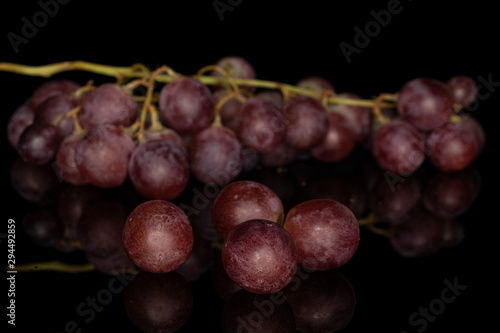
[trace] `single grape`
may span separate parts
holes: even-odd
[[[225,240],[222,251],[222,258],[224,267],[230,278],[244,289],[253,293],[266,294],[277,292],[287,285],[293,277],[297,269],[297,249],[292,238],[284,228],[274,222],[262,219],[254,219],[239,224],[230,231]]]
[[[427,154],[434,165],[440,170],[449,172],[462,170],[471,164],[480,152],[480,141],[478,140],[477,133],[472,130],[468,125],[459,120],[458,122],[450,122],[441,127],[434,130],[426,137],[427,150]]]
[[[154,140],[143,143],[136,147],[129,160],[128,173],[131,181],[135,189],[143,196],[148,199],[156,199],[171,200],[179,196],[184,190],[188,184],[190,173],[190,169],[186,154],[171,142],[164,140]]]
[[[186,143],[182,137],[178,133],[171,129],[165,128],[160,131],[145,130],[143,134],[146,141],[160,140],[164,140],[169,142],[173,144],[183,152],[187,157],[188,153],[188,149]]]
[[[459,124],[461,128],[465,131],[471,133],[474,137],[478,146],[478,154],[481,153],[484,148],[486,139],[484,130],[480,123],[477,120],[470,116],[463,115],[459,118],[460,120]]]
[[[285,142],[293,148],[297,150],[308,150],[323,140],[327,133],[329,124],[327,114],[321,102],[313,98],[304,96],[299,96],[289,100],[284,104],[283,111],[286,121],[286,129]]]
[[[232,130],[223,127],[213,126],[203,130],[193,137],[190,143],[189,153],[191,170],[196,179],[207,184],[215,184],[222,185],[228,183],[239,175],[243,167],[241,144]]]
[[[87,133],[82,140],[80,140],[76,146],[75,155],[76,163],[80,172],[89,182],[95,186],[103,188],[110,188],[120,186],[128,177],[128,165],[130,157],[135,147],[135,145],[131,138],[118,126],[109,124],[105,124]]]
[[[230,333],[250,332],[257,333],[273,332],[288,333],[296,333],[296,327],[294,315],[290,306],[282,294],[264,295],[252,293],[245,290],[241,290],[232,295],[231,297],[223,307],[221,317],[223,332]]]
[[[188,259],[193,247],[193,231],[189,220],[185,213],[178,207],[174,204],[163,200],[151,200],[141,204],[134,209],[127,219],[123,232],[123,243],[127,253],[131,260],[140,268],[146,271],[154,273],[164,273],[172,271],[178,268]]]
[[[34,122],[34,111],[31,106],[31,100],[28,100],[15,110],[13,114],[9,117],[7,128],[7,137],[11,146],[15,149],[17,149],[19,138],[26,128]]]
[[[467,76],[454,76],[447,81],[446,85],[450,91],[453,101],[458,104],[465,108],[471,105],[475,101],[477,93],[477,86],[474,80]]]
[[[71,184],[76,185],[82,185],[88,183],[88,181],[82,174],[78,168],[75,157],[77,144],[83,139],[84,135],[82,134],[75,134],[67,136],[63,139],[56,154],[55,165],[60,176],[64,180]]]
[[[335,92],[335,90],[333,86],[329,81],[324,78],[316,76],[309,76],[303,78],[297,82],[296,86],[300,88],[303,88],[313,90],[313,91],[321,93],[321,92],[328,91]]]
[[[129,126],[137,119],[138,111],[138,105],[131,94],[126,91],[122,86],[114,83],[104,83],[83,97],[81,101],[81,109],[78,115],[81,124],[84,129],[89,131],[105,124],[111,124]]]
[[[57,128],[50,124],[44,123],[33,123],[32,125],[28,126],[20,136],[17,149],[20,155],[25,161],[41,165],[49,163],[55,156],[60,144],[62,138]]]
[[[194,134],[210,126],[214,116],[214,105],[213,98],[209,90],[206,86],[196,79],[191,77],[182,77],[162,87],[159,98],[159,107],[162,120],[171,128],[180,134]]]
[[[273,104],[277,109],[281,111],[283,107],[284,101],[283,96],[279,91],[271,90],[263,90],[256,94],[255,95],[256,98],[260,98],[265,100]]]
[[[346,120],[351,129],[354,134],[356,142],[360,142],[368,138],[370,134],[373,123],[373,118],[371,108],[342,104],[331,104],[327,106],[328,110],[342,115]],[[361,97],[355,94],[351,93],[341,93],[336,96],[342,98],[357,99],[361,99]]]
[[[237,56],[227,56],[218,60],[215,65],[223,69],[228,73],[230,77],[234,78],[243,79],[255,79],[256,75],[255,71],[252,65],[245,59],[241,57]],[[255,91],[255,87],[249,86],[239,86],[240,89],[252,93]],[[213,70],[211,73],[212,76],[219,77],[224,76],[219,71]],[[220,89],[225,88],[221,85],[216,85],[213,89]]]
[[[235,130],[241,142],[258,152],[265,152],[270,150],[276,146],[281,141],[285,134],[285,121],[281,113],[272,103],[260,98],[254,97],[246,100],[239,109],[235,119]]]
[[[126,313],[131,322],[143,332],[175,332],[181,329],[189,319],[193,308],[193,295],[188,283],[181,275],[176,272],[171,272],[163,274],[157,274],[141,271],[133,279],[126,287],[124,297],[124,305]]]
[[[284,228],[288,231],[294,240],[298,250],[299,260],[299,264],[305,268],[316,270],[328,270],[340,267],[347,263],[354,255],[358,246],[360,232],[358,222],[352,211],[342,204],[334,200],[326,199],[313,199],[301,203],[295,206],[289,211],[285,220]]]
[[[235,117],[238,113],[238,111],[242,103],[242,102],[235,98],[231,98],[226,100],[219,110],[219,112],[223,125],[233,130],[235,129]],[[224,89],[220,89],[213,92],[214,104],[215,105],[224,97],[227,95],[227,91]]]
[[[282,225],[284,217],[284,212],[282,203],[279,197],[268,187],[255,181],[243,180],[231,183],[225,186],[219,193],[215,199],[212,206],[212,221],[217,231],[225,237],[237,225],[252,219],[262,219],[269,220],[278,224]]]
[[[398,182],[394,183],[389,179],[385,177],[381,177],[371,190],[369,203],[370,211],[386,223],[393,224],[403,223],[420,210],[422,200],[421,187],[418,179],[414,174]]]
[[[453,100],[449,91],[445,84],[437,80],[428,78],[416,78],[406,83],[402,88],[398,95],[397,104],[398,113],[402,119],[407,121],[422,131],[429,131],[444,125],[447,121],[453,109]]]
[[[423,162],[425,158],[425,147],[424,136],[411,124],[402,120],[394,120],[383,125],[375,132],[372,143],[373,154],[379,165],[384,170],[400,175],[408,175],[414,172]]]
[[[55,79],[46,82],[42,84],[34,91],[32,95],[31,102],[33,110],[37,109],[39,105],[49,98],[61,94],[70,95],[80,88],[80,85],[74,81],[62,79]]]
[[[467,210],[478,195],[480,187],[480,175],[473,169],[469,167],[465,169],[457,172],[439,172],[432,176],[427,182],[423,194],[423,201],[426,208],[433,213],[443,218],[450,219],[457,217]]]
[[[312,155],[321,161],[331,163],[341,161],[350,155],[355,146],[355,136],[350,126],[345,118],[340,114],[329,112],[328,115],[328,121],[329,127],[325,137],[316,145],[311,148]]]
[[[39,105],[35,112],[34,122],[39,123],[44,123],[53,124],[56,119],[65,114],[77,106],[79,104],[73,96],[65,94],[60,94],[49,98]],[[74,122],[72,116],[60,121],[57,126],[59,130],[61,137],[65,137],[73,133],[74,127]]]

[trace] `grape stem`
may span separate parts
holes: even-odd
[[[47,262],[44,262],[28,264],[18,266],[14,267],[17,272],[24,272],[47,271],[54,271],[72,273],[78,273],[87,272],[95,270],[95,266],[91,264],[73,265],[68,264],[57,261],[51,261]]]
[[[8,72],[31,76],[50,77],[59,73],[69,71],[85,71],[107,76],[114,77],[118,80],[128,79],[147,78],[151,76],[151,72],[142,64],[135,64],[129,67],[112,66],[87,62],[78,60],[79,61],[68,61],[38,66],[34,66],[11,63],[0,63],[0,71]],[[344,98],[333,95],[327,97],[322,93],[288,84],[272,81],[252,79],[231,78],[231,82],[224,75],[220,77],[204,75],[199,74],[209,69],[216,69],[210,65],[200,70],[197,75],[193,76],[205,85],[225,85],[250,86],[258,88],[271,89],[276,89],[282,91],[286,97],[294,94],[303,95],[326,101],[327,104],[339,104],[372,108],[396,108],[395,101],[384,102],[376,99],[356,99]],[[176,79],[179,75],[169,68],[166,74],[159,74],[155,76],[154,81],[162,83],[168,83]],[[381,94],[386,97],[392,95],[388,94]]]

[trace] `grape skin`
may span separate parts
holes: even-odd
[[[199,81],[190,77],[182,77],[166,85],[161,89],[159,99],[159,104],[161,119],[171,128],[180,134],[195,134],[211,125],[214,115],[214,104],[212,95],[207,87]]]
[[[89,182],[95,186],[103,188],[110,188],[120,186],[128,177],[128,165],[130,156],[135,148],[135,144],[132,140],[122,129],[117,126],[109,124],[106,124],[91,131],[85,135],[83,139],[79,141],[76,147],[75,154],[76,163],[80,172]]]
[[[241,223],[231,230],[225,240],[222,251],[222,258],[224,267],[230,278],[244,289],[253,293],[262,294],[269,294],[279,291],[291,281],[297,269],[297,249],[291,236],[279,225],[271,221],[260,219],[255,219]]]
[[[474,80],[467,76],[454,76],[447,81],[446,84],[450,91],[454,102],[460,105],[465,108],[471,105],[475,101],[477,93],[477,86]]]
[[[178,148],[172,143],[165,140],[153,140],[139,145],[132,154],[129,163],[128,169],[129,176],[136,190],[144,197],[150,199],[156,199],[171,200],[179,196],[184,190],[188,183],[190,173],[190,169],[186,154]]]
[[[191,253],[193,246],[193,231],[189,220],[185,213],[178,207],[172,203],[162,200],[150,200],[141,204],[134,209],[127,219],[123,232],[123,242],[127,253],[131,260],[140,268],[146,271],[154,273],[164,273],[172,271],[180,267],[188,258]]]
[[[352,131],[353,131],[356,142],[361,142],[367,138],[370,134],[373,122],[372,112],[370,108],[341,104],[332,104],[328,106],[328,110],[342,115],[346,120]],[[361,97],[355,94],[351,93],[341,93],[336,96],[342,98],[357,99],[361,99]]]
[[[33,123],[32,125],[28,126],[20,136],[17,149],[20,155],[25,161],[41,165],[49,163],[55,156],[62,138],[61,137],[58,129],[50,124],[42,123]]]
[[[299,96],[289,100],[284,104],[283,111],[286,121],[286,127],[285,142],[293,148],[302,151],[310,149],[321,141],[326,136],[328,129],[328,116],[322,104],[318,100],[304,96]]]
[[[80,88],[80,85],[74,81],[62,79],[55,79],[46,82],[40,85],[33,93],[31,99],[31,106],[35,111],[39,106],[39,105],[49,98],[54,96],[63,94],[68,95],[72,94]]]
[[[328,119],[329,127],[326,135],[320,143],[311,148],[311,152],[313,156],[322,161],[331,163],[341,161],[351,154],[355,146],[355,139],[354,134],[346,119],[342,115],[331,112],[328,115]]]
[[[34,122],[39,123],[44,123],[53,124],[56,119],[70,111],[78,105],[77,101],[70,95],[60,94],[62,95],[56,95],[47,99],[42,103],[38,107],[35,111],[35,115]],[[59,130],[61,137],[65,137],[73,133],[74,127],[73,117],[69,117],[60,121],[57,126]]]
[[[251,219],[266,219],[282,225],[284,217],[284,211],[282,203],[280,199],[271,189],[264,185],[254,181],[236,181],[224,187],[219,193],[215,199],[212,206],[212,221],[218,232],[225,237],[237,225]]]
[[[56,155],[55,165],[61,178],[67,182],[74,185],[82,185],[88,183],[88,180],[83,176],[78,168],[75,157],[76,151],[76,147],[79,142],[83,137],[83,134],[74,134],[64,138],[60,145]]]
[[[206,184],[215,184],[222,185],[229,182],[239,175],[243,168],[242,151],[241,145],[233,131],[227,128],[216,126],[205,129],[194,136],[190,143],[189,156],[192,173],[198,180]]]
[[[309,269],[323,271],[341,267],[351,259],[358,247],[360,230],[357,220],[353,213],[347,207],[336,201],[328,199],[313,199],[301,203],[293,207],[288,213],[285,222],[284,227],[290,234],[293,238],[297,247],[299,256],[299,265]]]
[[[35,115],[34,116],[34,111],[31,106],[31,100],[28,100],[15,110],[14,113],[10,116],[7,127],[7,135],[9,142],[14,149],[17,149],[19,138],[23,132],[29,125],[33,124]]]
[[[383,125],[375,132],[372,143],[372,148],[373,154],[381,168],[392,173],[400,175],[408,175],[414,172],[423,162],[425,158],[425,145],[424,136],[411,124],[403,120],[397,119]]]
[[[416,78],[406,83],[398,94],[397,105],[398,112],[401,118],[409,122],[422,131],[429,131],[444,125],[447,121],[452,111],[453,105],[453,101],[449,91],[445,84],[437,80],[428,78]]]

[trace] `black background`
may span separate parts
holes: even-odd
[[[30,18],[41,9],[36,1],[11,2],[3,5],[0,14],[0,61],[36,65],[72,60],[81,60],[112,65],[128,66],[134,63],[143,63],[152,68],[166,64],[182,74],[190,74],[226,55],[241,55],[252,63],[261,79],[293,83],[306,76],[317,75],[330,80],[338,91],[351,91],[368,98],[383,92],[396,92],[409,79],[425,76],[445,80],[454,75],[468,75],[477,80],[481,77],[499,81],[498,20],[493,2],[478,1],[437,6],[434,1],[401,1],[402,10],[364,47],[347,62],[339,46],[341,42],[354,43],[355,27],[364,28],[373,18],[370,12],[387,8],[388,1],[351,2],[332,2],[243,1],[225,14],[222,22],[211,1],[115,2],[73,0],[59,8],[59,12],[15,53],[7,37],[10,32],[21,34],[22,17]],[[487,138],[486,149],[474,164],[482,179],[481,193],[471,207],[459,220],[465,226],[466,236],[458,247],[441,251],[430,257],[409,259],[401,258],[390,247],[385,238],[367,233],[354,259],[342,269],[356,292],[357,304],[355,313],[345,332],[375,331],[392,332],[417,332],[407,321],[410,315],[440,295],[445,278],[469,286],[435,321],[429,324],[425,332],[450,332],[467,327],[471,331],[486,331],[498,312],[498,282],[495,268],[498,264],[497,233],[497,163],[494,159],[497,148],[497,91],[492,91],[472,114],[484,127]],[[77,321],[84,332],[136,330],[124,313],[122,294],[118,296],[88,325],[74,312],[77,305],[106,286],[110,277],[95,272],[78,275],[39,272],[18,274],[16,285],[16,327],[15,331],[28,326],[39,332],[61,332],[68,321]],[[16,263],[50,260],[60,255],[54,251],[33,246],[23,232],[20,224],[25,213],[34,206],[23,201],[11,187],[8,174],[16,153],[3,138],[3,219],[14,218],[17,223]],[[211,288],[209,279],[202,279],[192,284],[196,303],[190,320],[181,332],[220,331],[220,314],[223,303]],[[45,79],[0,72],[2,121],[5,126],[10,115]],[[83,84],[89,79],[101,82],[112,79],[89,73],[63,73],[56,76],[72,78]],[[71,260],[72,256],[61,256],[62,260]],[[5,260],[7,247],[2,246]]]

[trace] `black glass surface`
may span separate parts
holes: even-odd
[[[470,199],[459,214],[449,219],[440,218],[396,232],[385,222],[362,226],[357,254],[344,266],[332,272],[312,272],[301,269],[282,295],[254,295],[239,290],[221,271],[220,250],[211,240],[210,225],[202,218],[196,222],[199,238],[193,253],[198,256],[191,267],[159,277],[144,273],[132,275],[104,269],[75,273],[47,271],[15,272],[14,296],[9,296],[10,280],[4,280],[3,319],[9,332],[67,332],[152,331],[145,318],[148,313],[159,320],[169,318],[171,327],[180,332],[250,332],[262,320],[276,328],[265,332],[315,332],[313,325],[324,327],[318,332],[422,332],[489,331],[497,313],[498,213],[497,129],[498,109],[497,97],[500,84],[495,43],[498,29],[491,6],[476,3],[466,6],[455,3],[442,8],[430,1],[417,1],[354,3],[234,1],[120,3],[113,6],[92,1],[80,2],[47,1],[55,7],[44,7],[35,0],[17,6],[10,2],[0,15],[2,37],[0,62],[39,65],[69,60],[83,60],[112,65],[126,66],[141,62],[153,69],[165,63],[181,73],[190,74],[226,55],[239,55],[248,59],[256,69],[258,78],[294,84],[304,77],[316,74],[330,80],[339,92],[353,92],[370,99],[382,92],[396,93],[406,81],[418,77],[433,77],[444,81],[455,75],[468,75],[481,85],[477,107],[467,112],[480,122],[486,133],[486,148],[472,165],[446,184],[468,184]],[[69,198],[74,188],[56,177],[53,167],[22,169],[17,153],[4,138],[2,257],[4,266],[8,265],[8,219],[15,221],[15,266],[56,261],[73,265],[85,265],[90,261],[80,249],[55,243],[53,238],[60,230],[60,222],[53,222],[51,236],[42,236],[39,221],[50,221],[61,198]],[[327,197],[344,202],[362,219],[369,215],[374,186],[384,175],[365,148],[359,146],[347,160],[330,165],[305,157],[282,169],[258,167],[241,174],[238,178],[258,181],[272,188],[282,199],[286,210],[310,198]],[[29,97],[35,88],[48,79],[1,72],[2,122],[6,126],[10,114]],[[128,181],[122,187],[107,190],[91,188],[99,197],[118,202],[131,210],[143,201]],[[446,176],[427,160],[407,182],[414,181],[422,191]],[[30,181],[52,183],[51,190],[37,202],[25,198],[17,185]],[[204,190],[203,185],[192,179],[185,192],[173,202],[190,206],[199,205],[194,196]],[[109,82],[111,78],[83,72],[67,72],[56,75],[85,84],[89,79],[98,83]],[[43,20],[43,15],[37,13],[45,10],[47,21],[40,21],[35,33],[24,27],[26,21]],[[431,237],[435,222],[447,238],[427,243]],[[15,326],[7,323],[10,299],[15,299]],[[374,29],[364,41],[357,29]],[[160,303],[164,311],[147,312]],[[160,297],[165,290],[176,297]],[[22,36],[29,35],[13,41],[13,33]],[[381,10],[395,11],[386,17]]]

